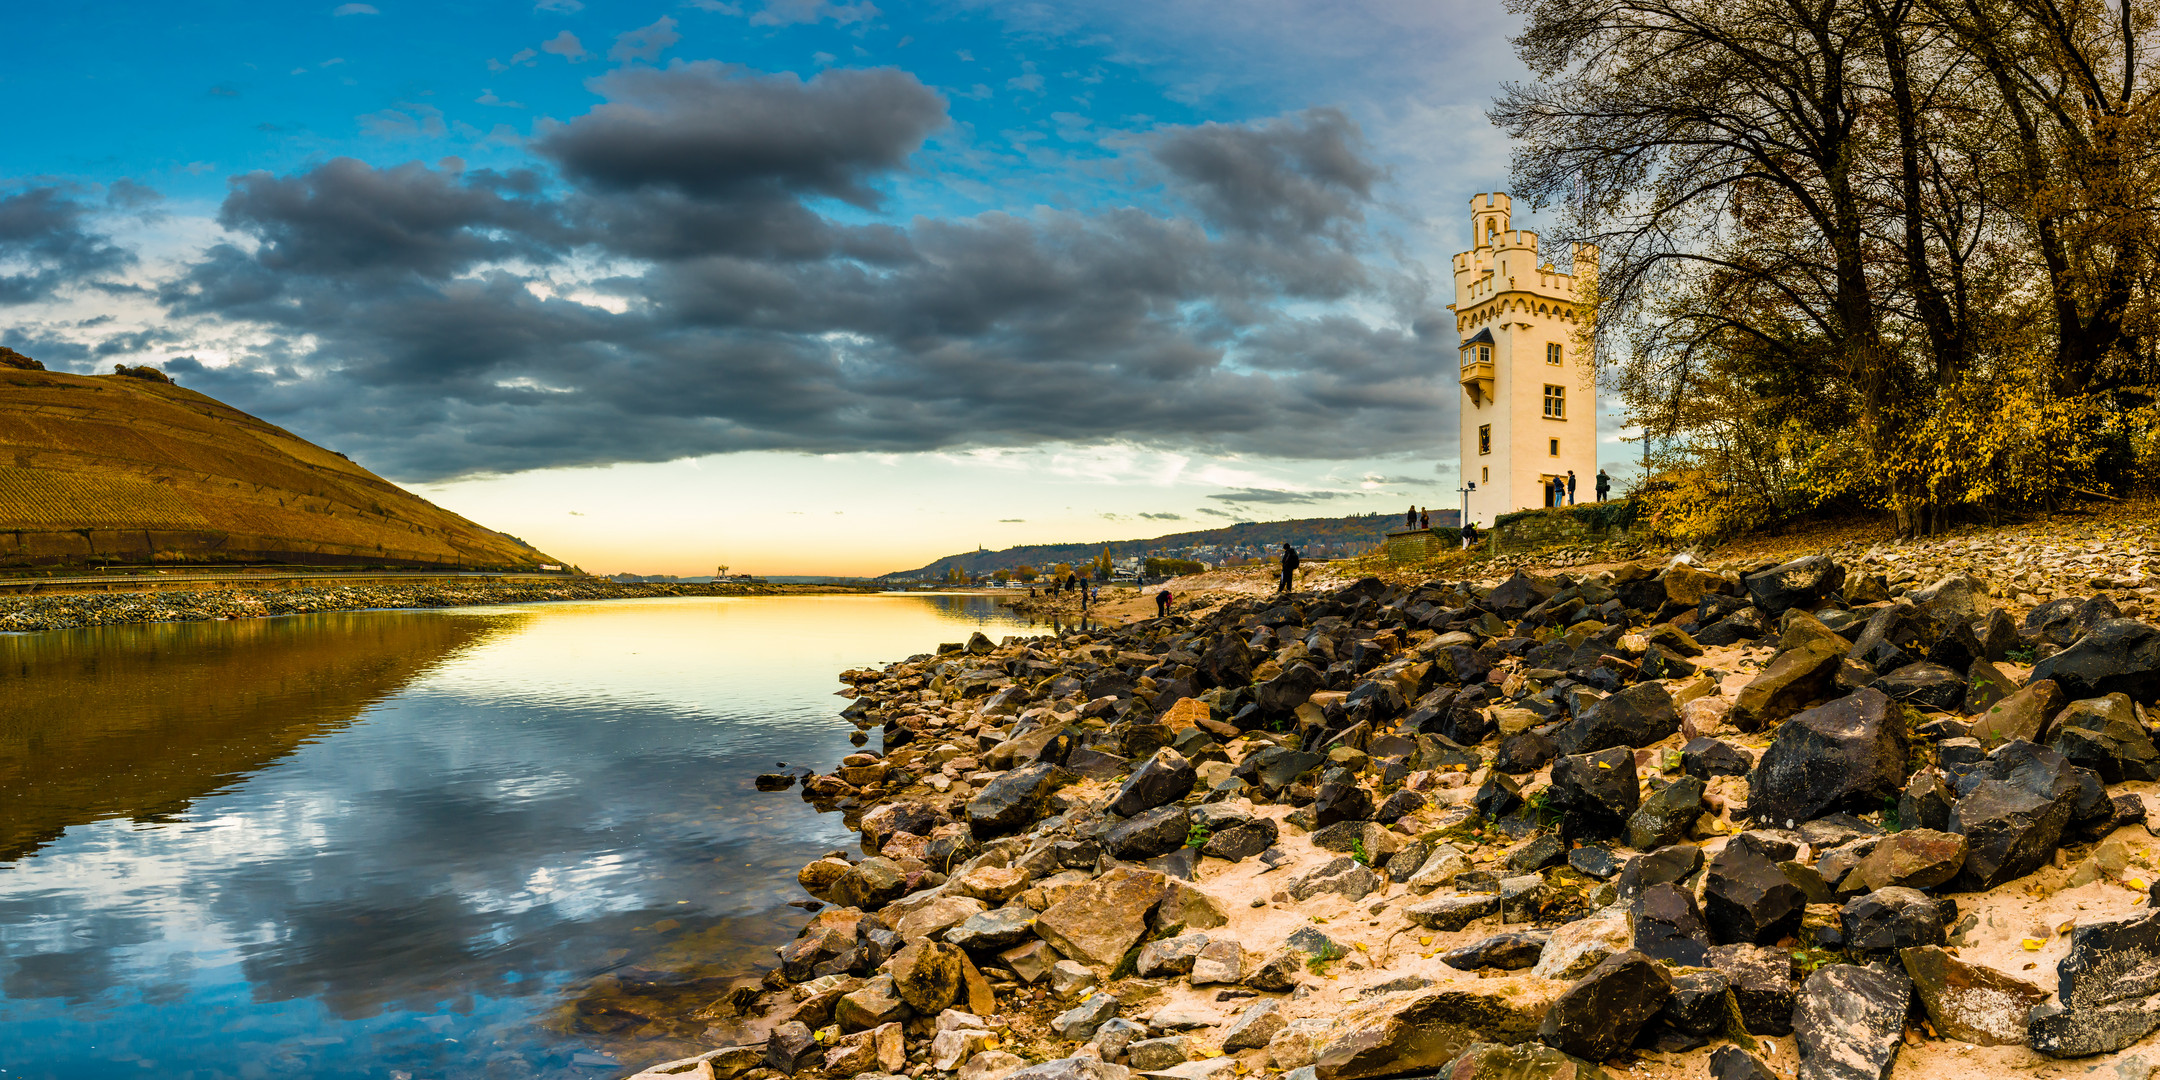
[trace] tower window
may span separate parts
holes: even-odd
[[[1481,478],[1483,482],[1489,482],[1490,478],[1489,474],[1490,472],[1489,467],[1483,467],[1481,470]]]
[[[1546,352],[1546,363],[1557,366],[1562,364],[1562,346],[1557,343],[1549,343]]]
[[[1554,457],[1558,457],[1560,453],[1560,439],[1554,438],[1549,440],[1549,454]]]
[[[1480,425],[1478,430],[1479,448],[1479,454],[1491,454],[1491,425]]]
[[[1547,383],[1544,387],[1544,416],[1551,418],[1564,418],[1565,408],[1564,387]]]

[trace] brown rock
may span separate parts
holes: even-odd
[[[964,988],[964,953],[954,946],[940,942],[921,942],[906,947],[893,956],[890,971],[892,982],[898,996],[917,1012],[926,1015],[934,1015],[952,1006]]]
[[[1967,839],[1962,835],[1921,828],[1904,830],[1884,838],[1837,884],[1837,891],[1844,895],[1864,893],[1891,886],[1929,889],[1947,882],[1962,868],[1967,850]]]
[[[1355,1080],[1436,1070],[1477,1042],[1517,1044],[1535,1040],[1541,1017],[1564,987],[1551,980],[1527,976],[1509,976],[1466,985],[1441,986],[1378,996],[1352,1005],[1343,1012],[1333,1033],[1321,1047],[1314,1066],[1319,1080]]]
[[[1985,1046],[2026,1044],[2028,1011],[2049,997],[2044,989],[1987,967],[1964,963],[1937,946],[1922,946],[1903,949],[1900,957],[1937,1033],[1943,1037]]]
[[[995,867],[983,866],[969,871],[954,880],[953,886],[961,895],[975,899],[994,907],[1004,905],[1025,889],[1029,879],[1026,872],[1016,867]]]
[[[906,1065],[905,1049],[900,1024],[888,1023],[872,1029],[841,1037],[825,1055],[824,1070],[830,1076],[847,1077],[866,1072],[896,1073]]]
[[[1076,888],[1041,913],[1036,922],[1036,933],[1060,952],[1084,963],[1101,967],[1113,967],[1147,930],[1149,914],[1164,900],[1164,875],[1121,866],[1091,883]]]
[[[1993,705],[1973,724],[1969,735],[1990,748],[2011,740],[2021,740],[2042,744],[2046,743],[2053,718],[2065,707],[2066,699],[2058,684],[2051,680],[2039,680],[2019,690]]]
[[[831,901],[831,889],[853,868],[844,859],[824,858],[806,865],[798,872],[798,882],[806,892],[817,899]]]
[[[1746,731],[1758,730],[1799,711],[1827,691],[1844,656],[1845,647],[1828,641],[1816,640],[1777,654],[1758,676],[1740,690],[1731,714],[1732,723]]]

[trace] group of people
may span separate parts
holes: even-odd
[[[1576,505],[1577,480],[1575,472],[1570,469],[1564,477],[1555,477],[1552,481],[1549,490],[1549,506]],[[1596,477],[1595,488],[1596,501],[1602,502],[1607,500],[1610,492],[1610,478],[1602,468]]]

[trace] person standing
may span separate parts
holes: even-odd
[[[1429,508],[1420,510],[1418,527],[1423,530],[1429,530],[1431,526],[1429,512]]]
[[[1596,500],[1600,502],[1607,500],[1610,488],[1610,479],[1605,471],[1601,468],[1596,478],[1595,485]]]
[[[1284,542],[1282,546],[1281,565],[1281,577],[1278,594],[1287,594],[1292,591],[1293,575],[1299,564],[1299,556],[1290,543]]]
[[[1568,470],[1566,478],[1566,484],[1567,504],[1572,506],[1576,503],[1577,477],[1573,470]]]
[[[1406,512],[1405,525],[1405,529],[1415,528],[1417,519],[1417,508],[1413,503]]]

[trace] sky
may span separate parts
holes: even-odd
[[[1450,255],[1468,246],[1468,199],[1507,186],[1508,146],[1483,113],[1504,80],[1525,77],[1507,45],[1511,19],[1493,0],[916,3],[816,0],[386,0],[316,3],[26,5],[4,17],[13,46],[0,85],[13,107],[0,152],[0,342],[64,371],[142,363],[335,450],[449,508],[597,573],[884,574],[977,546],[1135,538],[1229,523],[1459,505]],[[1609,403],[1600,421],[1601,456],[1620,477],[1631,454]]]

